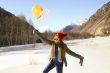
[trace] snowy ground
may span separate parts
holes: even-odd
[[[84,61],[84,65],[81,67],[78,62],[79,62],[79,60],[75,58],[70,56],[67,53],[67,57],[68,65],[66,68],[64,65],[64,72],[62,73],[110,73],[110,41],[110,37],[96,37],[98,38],[93,38],[78,40],[65,41],[68,45],[69,48],[75,52],[80,54],[84,56],[85,57]],[[42,73],[43,69],[45,68],[48,63],[48,58],[49,46],[45,44],[36,44],[35,48],[31,47],[33,46],[33,44],[31,45],[27,45],[23,46],[9,47],[5,48],[1,47],[0,50],[0,73]],[[48,73],[56,73],[55,68],[53,70]]]

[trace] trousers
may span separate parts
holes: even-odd
[[[63,63],[57,63],[52,60],[50,62],[44,70],[43,73],[47,73],[55,67],[56,67],[56,69],[57,73],[63,73]]]

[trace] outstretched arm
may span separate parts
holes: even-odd
[[[72,51],[66,46],[65,45],[66,49],[66,52],[70,55],[72,56],[80,59],[80,62],[79,62],[81,66],[83,65],[83,61],[84,57]]]
[[[43,36],[38,30],[35,30],[35,32],[40,39],[44,42],[45,42],[49,44],[51,44],[51,41]]]

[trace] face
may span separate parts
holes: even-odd
[[[55,35],[53,40],[54,40],[56,44],[60,43],[58,36],[58,34]]]

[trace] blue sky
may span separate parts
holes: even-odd
[[[16,15],[22,14],[26,16],[25,17],[29,20],[30,18],[33,22],[35,27],[36,28],[41,31],[47,30],[48,29],[54,31],[58,30],[68,25],[70,25],[70,24],[86,18],[88,19],[89,17],[97,11],[97,9],[101,8],[101,6],[109,1],[110,0],[0,0],[0,6],[5,9]],[[48,17],[44,17],[44,18],[39,20],[35,18],[32,14],[32,8],[35,4],[39,4],[45,11]]]

